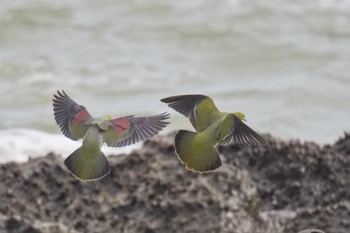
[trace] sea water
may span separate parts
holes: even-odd
[[[321,143],[332,143],[350,127],[350,2],[329,0],[302,1],[252,0],[227,0],[223,1],[201,0],[128,0],[73,1],[29,0],[0,1],[0,161],[24,161],[30,156],[40,156],[52,151],[67,156],[82,143],[65,139],[53,119],[52,100],[55,90],[64,90],[77,102],[86,107],[93,116],[109,115],[116,117],[133,114],[143,116],[169,111],[172,115],[170,124],[162,133],[181,128],[192,129],[191,125],[185,117],[170,109],[158,100],[171,95],[203,93],[212,97],[220,110],[232,112],[241,111],[245,113],[249,126],[260,133],[270,133],[277,138],[306,140]]]

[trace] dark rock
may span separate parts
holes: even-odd
[[[232,144],[218,148],[222,154],[223,166],[213,173],[199,174],[187,171],[177,158],[172,145],[174,134],[146,141],[141,149],[135,151],[128,155],[124,154],[108,157],[112,168],[111,174],[100,180],[91,182],[80,182],[69,174],[63,164],[63,158],[52,154],[42,158],[32,159],[23,164],[11,163],[0,165],[0,232],[142,232],[146,233],[181,232],[228,232],[295,233],[304,229],[317,228],[327,232],[349,232],[350,197],[349,168],[350,137],[347,135],[334,144],[321,147],[311,142],[303,143],[296,141],[284,142],[268,137],[272,144],[267,147],[257,147]]]
[[[286,222],[284,232],[289,233],[294,233],[309,228],[319,228],[326,232],[334,232],[341,233],[350,232],[350,171],[349,167],[350,159],[350,136],[346,135],[332,146],[327,146],[321,147],[316,144],[311,142],[301,143],[297,141],[283,142],[272,139],[270,147],[262,147],[229,145],[222,148],[222,153],[226,159],[226,163],[236,165],[242,169],[247,170],[251,176],[257,187],[261,205],[261,211],[269,211],[288,210],[293,212],[297,215]]]

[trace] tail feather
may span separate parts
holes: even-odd
[[[80,180],[85,181],[89,181],[103,178],[104,177],[109,174],[111,169],[108,161],[106,157],[101,150],[96,152],[100,154],[96,154],[95,156],[86,156],[86,152],[82,150],[82,146],[76,150],[69,156],[65,159],[64,163],[71,174]]]
[[[221,166],[221,161],[217,150],[211,143],[206,141],[204,137],[198,137],[198,133],[193,132],[184,130],[179,130],[175,137],[174,148],[175,146],[175,151],[179,158],[181,162],[185,165],[187,169],[197,172],[207,172],[212,171],[216,169]]]

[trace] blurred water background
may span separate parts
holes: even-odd
[[[129,114],[144,115],[157,114],[168,110],[172,113],[171,124],[163,133],[180,128],[192,128],[186,118],[170,109],[158,99],[172,95],[194,93],[202,93],[211,96],[222,111],[245,111],[249,125],[258,132],[268,133],[283,139],[297,139],[331,144],[350,127],[350,2],[338,0],[291,1],[263,0],[190,0],[63,0],[59,1],[45,0],[0,0],[0,162],[11,160],[24,161],[29,156],[43,155],[51,150],[67,156],[78,144],[63,137],[53,119],[51,96],[58,90],[64,90],[80,104],[85,105],[93,116],[108,114],[116,117]]]

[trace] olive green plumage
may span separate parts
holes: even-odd
[[[142,117],[130,116],[126,116],[113,119],[108,115],[96,118],[91,116],[85,107],[77,103],[67,95],[64,91],[60,92],[58,91],[53,100],[53,107],[55,120],[58,125],[65,136],[73,140],[83,139],[82,145],[65,159],[64,163],[73,176],[83,181],[87,181],[100,179],[109,174],[111,169],[107,159],[101,150],[103,143],[105,143],[109,146],[114,147],[121,147],[133,144],[156,135],[169,123],[165,120],[169,118],[169,114],[165,113],[153,116]]]
[[[179,130],[175,137],[174,145],[176,153],[181,162],[185,165],[187,169],[197,172],[207,172],[212,171],[221,166],[221,162],[217,148],[218,145],[233,142],[247,144],[256,144],[265,145],[269,143],[266,140],[242,122],[245,118],[244,114],[240,112],[231,113],[219,111],[210,97],[203,95],[180,95],[178,96],[173,96],[161,99],[162,102],[167,103],[169,107],[188,117],[196,132],[184,130]]]

